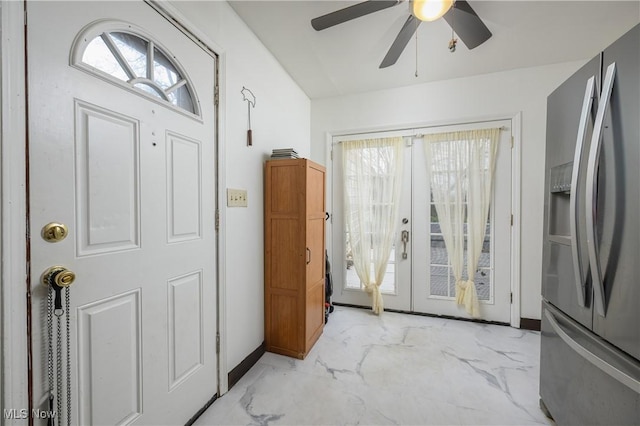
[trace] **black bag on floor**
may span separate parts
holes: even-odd
[[[334,311],[334,307],[331,302],[331,297],[333,293],[333,286],[331,272],[330,264],[327,252],[325,251],[326,272],[325,279],[325,324],[328,320],[328,315]]]

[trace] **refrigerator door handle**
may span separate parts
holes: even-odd
[[[604,120],[610,101],[615,75],[616,66],[615,62],[608,66],[603,85],[601,101],[598,107],[592,137],[587,167],[585,204],[587,244],[596,311],[602,318],[606,316],[604,287],[599,255],[598,243],[596,234],[597,230],[597,175],[599,164]]]
[[[584,141],[586,135],[587,125],[587,121],[591,113],[595,88],[595,75],[587,80],[581,113],[574,156],[571,184],[570,201],[570,222],[571,248],[578,306],[585,307],[585,278],[582,272],[582,261],[579,250],[580,244],[580,235],[578,231],[578,219],[580,212],[578,208],[578,188],[581,171],[581,160],[583,155]]]
[[[545,310],[545,317],[549,322],[553,330],[562,340],[567,345],[578,354],[590,363],[601,370],[610,377],[612,377],[635,392],[640,394],[640,382],[636,378],[604,360],[596,354],[592,352],[570,336],[556,319],[553,313],[549,310]]]

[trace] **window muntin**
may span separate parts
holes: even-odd
[[[114,23],[109,27],[104,21],[91,28],[87,29],[77,38],[74,53],[73,64],[96,74],[106,74],[111,80],[115,80],[147,95],[165,102],[193,114],[199,114],[196,98],[189,80],[170,54],[141,31],[134,31],[130,24]]]

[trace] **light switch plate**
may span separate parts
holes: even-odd
[[[233,189],[227,188],[227,207],[247,207],[248,203],[247,192],[246,190],[238,189]]]

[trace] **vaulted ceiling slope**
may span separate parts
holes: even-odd
[[[449,52],[448,43],[452,36],[451,28],[444,19],[422,23],[417,32],[417,40],[413,37],[395,65],[384,69],[377,68],[410,14],[408,1],[387,9],[320,31],[315,31],[310,24],[311,19],[357,3],[352,1],[300,0],[296,1],[248,0],[228,0],[232,7],[311,99],[329,97],[522,68],[571,61],[589,59],[640,21],[640,1],[496,1],[468,0],[473,8],[494,35],[488,41],[472,50],[460,43],[454,53]]]

